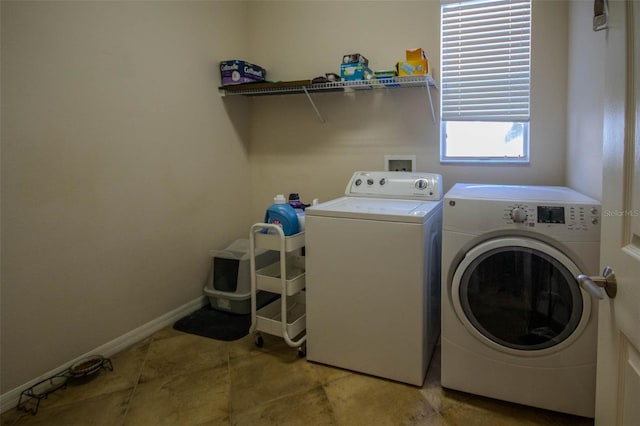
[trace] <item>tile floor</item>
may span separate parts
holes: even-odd
[[[69,386],[54,393],[42,401],[37,415],[23,414],[14,409],[1,414],[2,425],[45,425],[49,426],[100,425],[330,425],[462,425],[466,426],[481,425],[593,425],[593,420],[551,412],[442,389],[439,384],[440,358],[437,349],[424,386],[419,388],[313,363],[299,357],[296,349],[288,347],[281,338],[265,335],[263,348],[255,347],[252,335],[233,342],[224,342],[183,333],[168,327],[111,358],[114,368],[113,372],[104,369],[88,382]]]

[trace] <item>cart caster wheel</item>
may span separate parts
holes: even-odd
[[[255,338],[255,345],[260,348],[263,347],[264,342],[262,337],[261,335],[257,335]]]
[[[299,358],[303,358],[306,357],[306,344],[302,344],[298,349],[298,356]]]

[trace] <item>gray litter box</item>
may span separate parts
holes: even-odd
[[[210,251],[211,265],[207,284],[204,288],[204,292],[208,297],[213,309],[240,314],[247,314],[251,312],[250,244],[249,239],[238,239],[223,250]],[[273,263],[279,261],[279,252],[256,248],[256,270]],[[260,300],[268,296],[259,291],[256,297],[260,306]]]

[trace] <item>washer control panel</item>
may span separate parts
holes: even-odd
[[[352,196],[428,200],[436,201],[442,199],[443,195],[442,175],[429,173],[384,171],[360,171],[354,173],[347,186],[345,191],[345,195]]]

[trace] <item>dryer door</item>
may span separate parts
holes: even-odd
[[[560,350],[577,338],[586,326],[591,312],[590,297],[581,291],[575,277],[580,271],[567,256],[548,244],[527,237],[507,237],[485,241],[469,251],[456,269],[451,288],[451,297],[457,315],[471,333],[486,344],[503,351],[525,355],[541,355]]]

